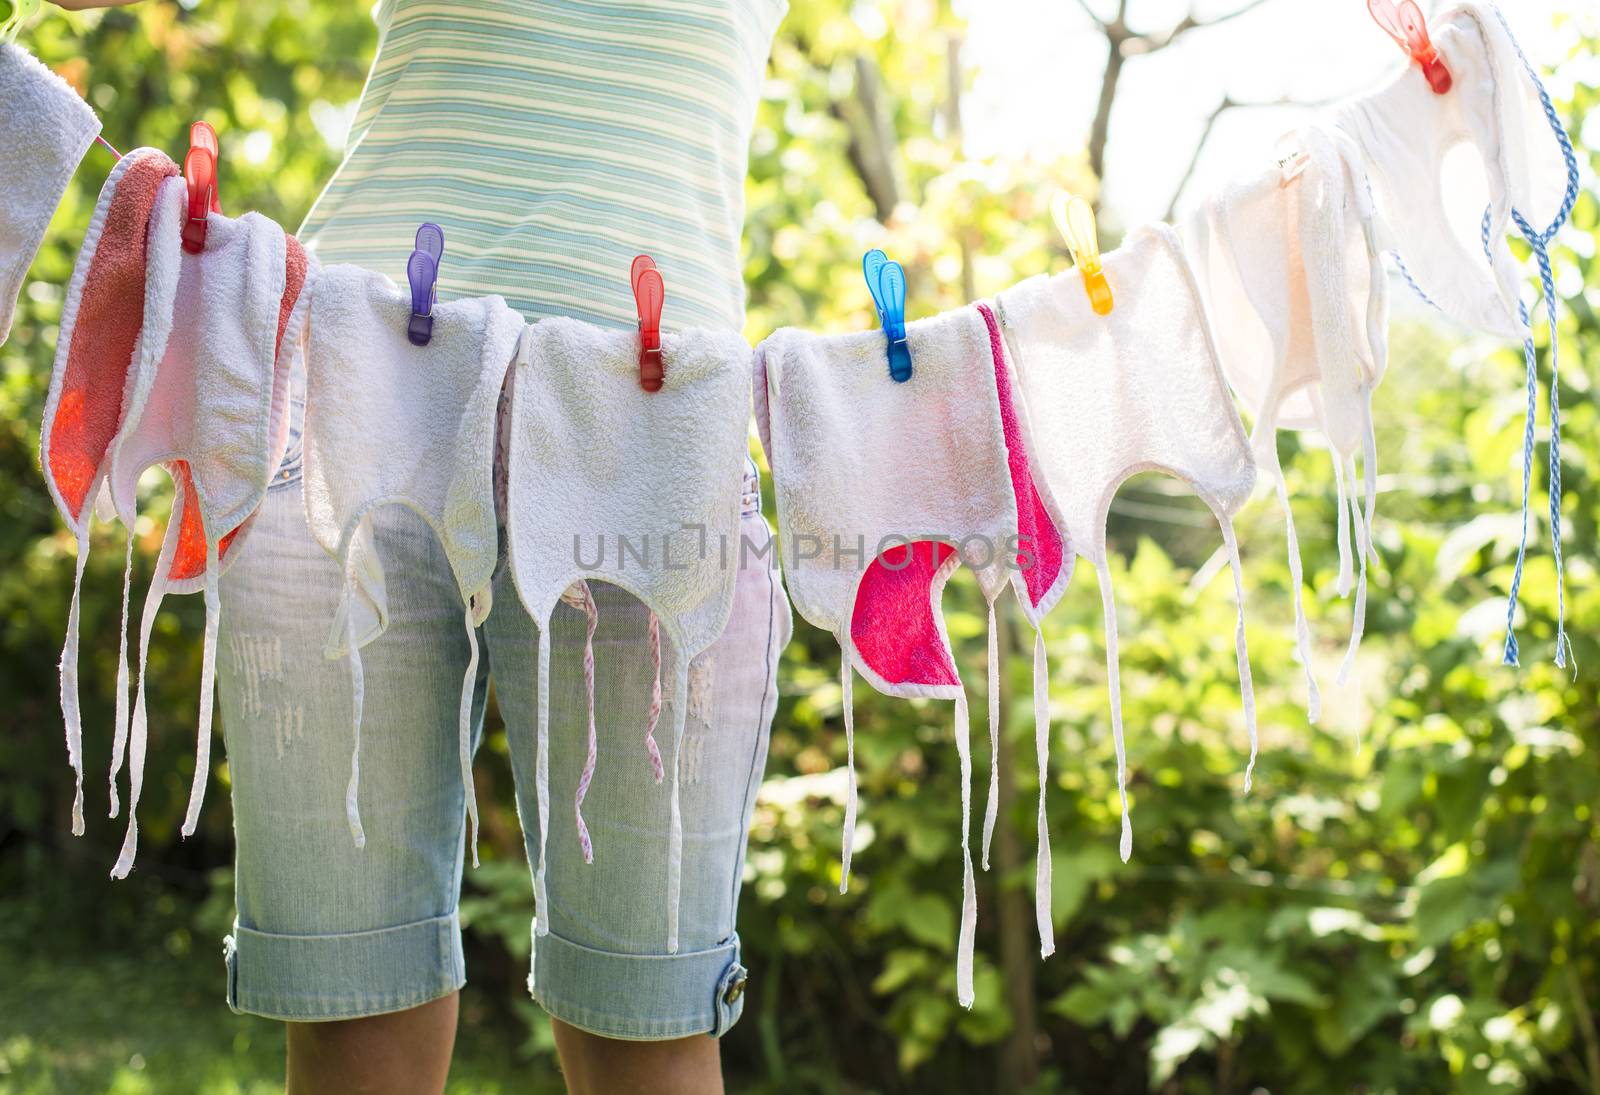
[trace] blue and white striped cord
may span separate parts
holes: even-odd
[[[1442,314],[1447,314],[1444,309],[1433,300],[1415,279],[1409,270],[1398,250],[1392,250],[1387,253],[1405,282],[1422,302]]]
[[[1537,232],[1518,208],[1510,212],[1518,230],[1529,244],[1538,265],[1549,327],[1551,372],[1551,437],[1549,449],[1549,507],[1553,554],[1557,574],[1558,624],[1555,664],[1558,668],[1577,667],[1565,628],[1564,579],[1561,506],[1562,490],[1560,443],[1559,348],[1557,298],[1548,246],[1570,217],[1579,195],[1579,174],[1574,146],[1559,118],[1547,90],[1513,33],[1498,5],[1491,5],[1537,92],[1552,131],[1561,148],[1568,176],[1563,201],[1549,227]],[[1515,617],[1526,555],[1537,399],[1537,361],[1528,306],[1519,299],[1519,315],[1525,334],[1524,345],[1528,392],[1528,403],[1524,439],[1524,464],[1521,539],[1507,607],[1507,632],[1503,661],[1508,666],[1519,665],[1519,648],[1515,633]],[[1485,253],[1493,262],[1489,214],[1487,210],[1481,227]]]

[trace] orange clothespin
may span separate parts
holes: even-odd
[[[199,254],[204,250],[206,239],[206,218],[210,212],[221,213],[218,183],[218,142],[214,129],[203,120],[192,124],[190,132],[190,149],[184,160],[183,171],[188,190],[187,214],[182,232],[182,249],[192,254]]]
[[[1052,200],[1052,215],[1082,276],[1091,305],[1096,314],[1103,316],[1110,315],[1114,308],[1114,295],[1104,272],[1101,260],[1096,218],[1092,206],[1085,198],[1058,190]]]
[[[1423,13],[1414,0],[1368,0],[1369,11],[1378,23],[1420,67],[1431,89],[1439,96],[1448,93],[1453,85],[1452,75],[1430,39]]]
[[[640,336],[640,353],[639,362],[641,387],[648,392],[660,392],[664,381],[664,367],[660,331],[660,322],[664,299],[664,282],[652,258],[647,255],[639,255],[633,262],[631,272]]]

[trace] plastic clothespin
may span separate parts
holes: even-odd
[[[183,173],[188,187],[187,214],[182,232],[182,245],[185,252],[199,255],[205,248],[207,226],[206,219],[210,212],[221,213],[218,182],[218,141],[214,129],[205,121],[197,121],[190,126],[190,149],[184,160]]]
[[[874,249],[864,254],[863,271],[866,282],[874,301],[887,342],[887,357],[890,377],[896,382],[905,383],[911,379],[913,368],[905,322],[906,279],[903,267],[898,262],[890,260],[882,250]]]
[[[433,312],[437,297],[437,281],[444,248],[444,235],[441,227],[431,222],[424,222],[417,231],[414,249],[407,263],[407,276],[411,292],[411,311],[407,332],[409,341],[418,347],[427,346],[431,340],[433,325]]]
[[[39,11],[42,0],[11,0],[11,13],[4,22],[0,24],[0,42],[4,42],[14,44],[23,25],[32,19]]]
[[[1439,96],[1448,93],[1454,84],[1451,73],[1431,41],[1422,11],[1414,0],[1368,0],[1369,11],[1377,22],[1420,67],[1431,89]]]
[[[640,341],[639,369],[641,388],[652,393],[660,391],[664,382],[664,361],[661,342],[660,323],[664,300],[664,283],[653,259],[647,255],[638,255],[633,262],[630,276],[636,303]]]
[[[1109,316],[1114,308],[1114,295],[1104,272],[1101,259],[1096,218],[1091,204],[1081,196],[1058,191],[1051,201],[1052,216],[1067,245],[1076,266],[1082,275],[1091,305],[1097,315]]]

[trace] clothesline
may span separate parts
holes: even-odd
[[[46,480],[80,547],[61,683],[69,756],[78,775],[74,830],[82,831],[82,761],[76,673],[78,602],[91,513],[104,488],[124,525],[135,526],[139,473],[163,462],[177,481],[177,499],[140,630],[136,700],[129,711],[126,591],[112,780],[130,750],[129,831],[115,873],[132,866],[145,734],[145,647],[164,592],[204,591],[207,617],[196,771],[184,832],[192,831],[205,785],[220,573],[236,555],[287,443],[287,380],[295,362],[307,372],[306,499],[308,528],[346,576],[328,652],[350,664],[354,719],[346,814],[358,845],[363,646],[381,635],[386,614],[370,510],[398,501],[429,520],[450,560],[472,653],[461,704],[461,774],[472,806],[469,722],[478,626],[487,615],[502,518],[517,592],[543,634],[561,602],[595,617],[587,581],[614,581],[646,603],[676,652],[672,771],[664,774],[654,740],[662,680],[641,720],[640,753],[670,785],[672,862],[668,867],[667,949],[676,951],[682,832],[677,772],[688,659],[719,635],[732,594],[731,570],[703,545],[728,542],[739,507],[731,483],[752,405],[773,474],[788,589],[798,611],[839,640],[849,781],[841,878],[848,886],[855,817],[853,675],[886,694],[951,700],[962,775],[964,889],[957,952],[959,1000],[970,1006],[976,913],[967,696],[938,604],[952,570],[968,565],[990,605],[989,681],[998,675],[993,604],[1009,588],[1034,630],[1035,736],[1042,767],[1050,741],[1043,621],[1063,595],[1077,557],[1098,568],[1125,860],[1133,842],[1105,519],[1120,485],[1143,469],[1174,474],[1212,511],[1234,581],[1241,710],[1251,743],[1245,791],[1256,759],[1256,715],[1245,631],[1244,580],[1232,520],[1265,475],[1282,507],[1309,721],[1321,713],[1297,532],[1278,452],[1279,430],[1315,431],[1327,442],[1337,484],[1338,593],[1355,601],[1340,683],[1350,674],[1364,629],[1379,487],[1372,396],[1389,365],[1387,255],[1425,301],[1468,327],[1524,343],[1529,389],[1523,472],[1523,533],[1508,600],[1505,662],[1517,662],[1516,612],[1526,551],[1538,374],[1527,305],[1507,235],[1514,226],[1534,248],[1552,336],[1550,515],[1558,601],[1556,665],[1570,665],[1562,572],[1556,295],[1548,248],[1577,201],[1577,157],[1546,90],[1495,6],[1470,0],[1427,30],[1412,4],[1373,3],[1414,61],[1394,82],[1294,131],[1286,157],[1271,157],[1208,199],[1182,226],[1144,225],[1103,256],[1088,203],[1062,195],[1052,207],[1076,266],[935,317],[907,320],[904,269],[877,250],[862,262],[882,330],[845,335],[778,330],[752,350],[735,332],[660,333],[666,278],[645,255],[630,270],[640,328],[609,332],[565,318],[527,325],[496,296],[437,303],[443,232],[425,223],[408,266],[409,295],[379,272],[320,264],[267,217],[220,215],[216,134],[197,122],[183,167],[151,148],[120,155],[102,191],[68,291],[41,441]],[[700,529],[701,550],[683,569],[612,561],[592,569],[566,565],[561,537],[656,527]],[[1480,151],[1492,203],[1481,226],[1485,262],[1462,246],[1435,197],[1444,156],[1464,141]],[[549,828],[549,650],[540,644],[536,899],[546,909],[544,840]],[[99,125],[73,95],[44,155],[77,165]],[[1045,786],[1040,787],[1036,910],[1042,953],[1053,951]],[[1548,125],[1565,164],[1560,187],[1534,171],[1530,135]],[[588,760],[572,797],[584,857],[594,854],[581,811],[595,762],[591,698]],[[626,465],[672,490],[642,490],[601,470]],[[978,859],[985,868],[997,803],[992,784]],[[503,492],[493,480],[497,437],[505,437]],[[990,687],[991,750],[998,739],[997,689]],[[178,293],[186,277],[206,292]]]

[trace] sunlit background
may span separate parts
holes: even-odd
[[[1210,113],[1225,98],[1247,105],[1220,117],[1178,206],[1181,211],[1271,150],[1281,134],[1306,119],[1306,104],[1328,104],[1374,87],[1399,72],[1407,58],[1368,15],[1364,0],[1279,0],[1217,26],[1195,30],[1161,51],[1134,59],[1125,72],[1113,124],[1121,141],[1108,157],[1104,184],[1115,219],[1129,225],[1165,216]],[[1096,104],[1106,52],[1105,41],[1076,0],[963,0],[955,5],[968,19],[966,61],[974,68],[966,148],[975,157],[1048,157],[1082,150]],[[1563,0],[1514,0],[1501,6],[1520,43],[1542,71],[1562,67],[1549,86],[1557,96],[1569,96],[1573,80],[1595,81],[1593,66],[1565,65],[1577,41],[1600,30],[1600,7]],[[1190,4],[1177,0],[1132,0],[1127,17],[1133,30],[1172,27],[1193,10],[1202,21],[1245,6],[1220,0]],[[1084,0],[1102,18],[1114,17],[1117,0]],[[1424,9],[1442,10],[1449,5],[1424,3]]]

